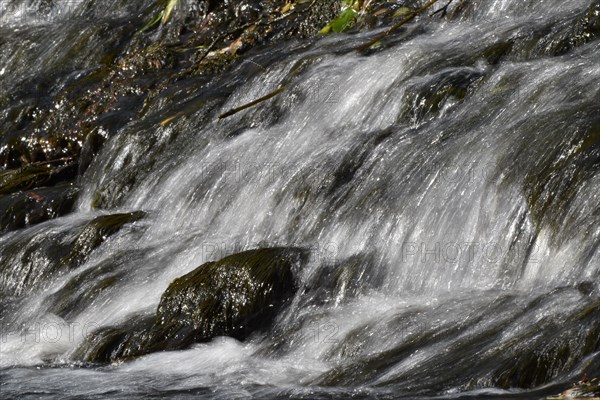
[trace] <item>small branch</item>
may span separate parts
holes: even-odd
[[[354,49],[359,52],[363,51],[367,49],[373,45],[386,37],[398,29],[405,24],[409,22],[417,16],[425,11],[440,0],[431,0],[426,4],[401,21],[391,27],[385,32],[377,36],[370,41]]]
[[[441,12],[442,13],[441,17],[443,18],[446,16],[448,8],[454,0],[449,0],[449,1],[445,6],[434,12],[429,16],[432,17],[437,14]]]
[[[276,90],[266,95],[248,103],[238,107],[232,109],[218,116],[219,119],[223,119],[235,114],[267,100],[277,95],[285,90],[285,86],[281,86]]]
[[[196,63],[196,64],[200,64],[208,55],[213,49],[218,41],[227,35],[223,34],[225,35],[222,35],[213,40],[213,42],[206,48],[204,52],[200,58]]]

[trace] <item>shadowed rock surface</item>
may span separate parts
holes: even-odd
[[[155,317],[138,317],[135,324],[128,323],[125,327],[104,329],[93,334],[90,342],[77,351],[88,361],[104,362],[135,357],[156,351],[184,349],[193,343],[207,342],[218,336],[229,336],[242,341],[255,332],[268,329],[283,305],[292,298],[297,289],[295,273],[306,260],[307,254],[305,250],[290,248],[267,248],[238,253],[214,262],[204,264],[188,274],[174,280],[163,294]]]

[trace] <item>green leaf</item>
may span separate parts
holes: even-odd
[[[160,21],[163,15],[164,11],[160,11],[158,15],[141,29],[135,33],[138,34],[142,33],[150,28]]]
[[[332,31],[337,32],[343,32],[350,28],[355,24],[358,12],[350,7],[345,9],[342,13],[323,28],[321,29],[320,34],[326,34]]]
[[[348,8],[344,11],[336,18],[330,23],[331,27],[334,32],[343,32],[353,26],[355,22],[358,13],[352,8]]]
[[[167,23],[170,18],[173,11],[179,0],[168,0],[168,2],[163,12],[161,24],[164,25]]]
[[[330,33],[331,29],[331,28],[330,24],[328,24],[322,28],[319,32],[320,34],[324,35]]]
[[[405,16],[410,14],[414,11],[413,10],[407,7],[401,7],[393,14],[392,18],[395,18],[401,16]]]

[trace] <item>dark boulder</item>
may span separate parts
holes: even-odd
[[[42,162],[29,164],[19,169],[14,169],[0,174],[0,195],[10,194],[22,190],[28,190],[39,187],[53,185],[57,183],[75,178],[77,171],[77,163],[68,157],[54,162]]]
[[[150,325],[147,318],[142,318],[140,324],[129,324],[119,327],[103,328],[93,334],[74,356],[93,362],[107,362],[139,356],[157,351],[183,349],[194,343],[206,342],[217,336],[228,336],[242,341],[254,333],[269,328],[282,307],[296,293],[295,269],[307,260],[307,252],[298,248],[265,248],[238,253],[214,262],[208,262],[189,273],[174,280],[163,294],[158,307],[154,323]]]
[[[72,183],[68,183],[46,188],[40,188],[33,191],[21,191],[8,195],[0,196],[0,233],[3,233],[19,229],[53,219],[71,212],[76,201],[80,188]]]

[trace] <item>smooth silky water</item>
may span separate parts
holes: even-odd
[[[600,355],[590,342],[598,331],[600,260],[600,187],[598,133],[600,122],[600,41],[592,41],[561,53],[551,49],[571,20],[590,7],[590,1],[475,1],[475,8],[458,20],[423,19],[393,35],[387,47],[364,56],[352,50],[373,34],[337,35],[256,51],[198,92],[186,83],[172,89],[177,100],[155,100],[145,117],[132,119],[110,139],[81,179],[83,190],[73,214],[1,236],[4,290],[1,318],[0,389],[3,398],[204,398],[208,399],[285,398],[544,397],[555,385],[579,379],[581,371],[599,371]],[[169,282],[208,261],[260,246],[300,246],[312,249],[310,261],[299,273],[300,289],[272,328],[242,343],[225,337],[181,351],[154,353],[126,363],[106,366],[88,365],[72,356],[84,337],[96,328],[123,324],[135,315],[153,312]],[[72,7],[16,27],[19,15],[6,13],[2,28],[0,78],[7,91],[50,70],[77,68],[62,83],[95,64],[94,42],[82,45],[75,61],[62,45],[83,29],[67,14],[80,8]],[[50,262],[39,249],[49,240],[60,240],[97,215],[142,210],[149,215],[108,238],[81,267],[62,275],[46,277],[28,289],[22,285]],[[318,291],[322,270],[354,256],[368,265],[353,296]],[[119,279],[88,302],[73,301],[60,316],[56,293],[79,276],[89,288],[111,273]],[[221,121],[216,116],[283,86],[287,89],[271,100]],[[115,26],[142,6],[115,2],[105,19]],[[529,377],[540,389],[530,392],[519,379],[539,359],[551,378]],[[513,48],[500,61],[486,58],[486,50],[509,42]],[[436,102],[430,99],[444,84],[451,89]],[[215,108],[203,111],[218,96],[226,98]],[[179,112],[171,124],[158,123]],[[92,273],[109,264],[108,274]],[[540,42],[530,38],[541,32]]]

